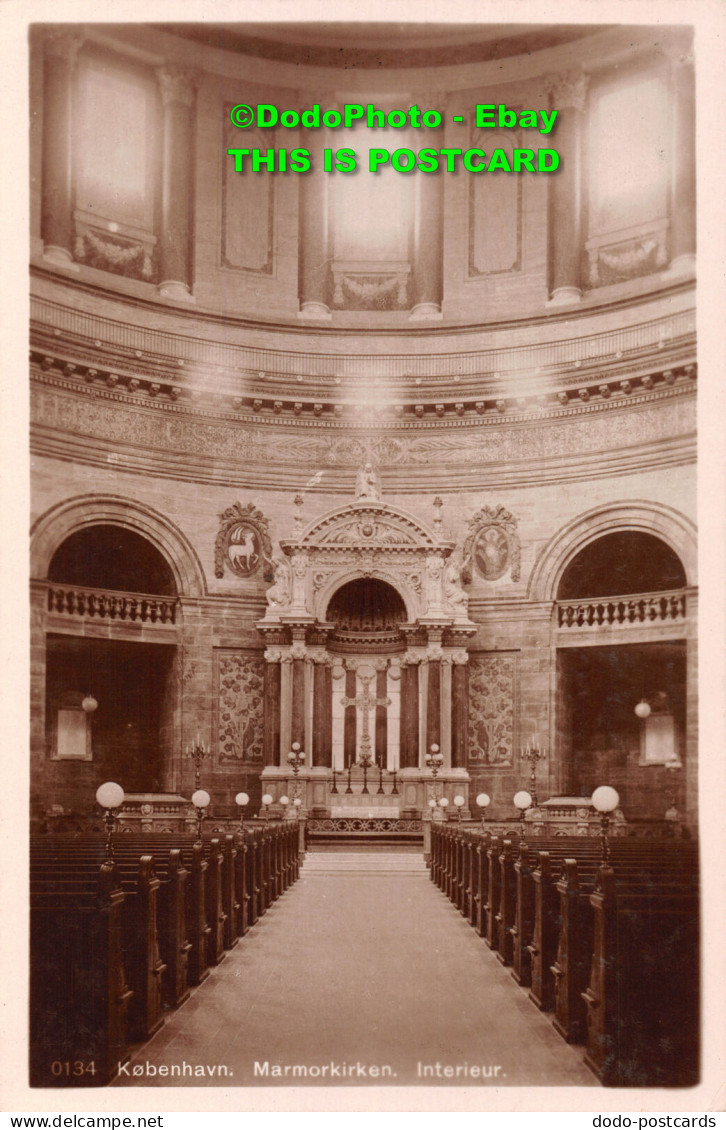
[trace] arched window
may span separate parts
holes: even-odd
[[[686,583],[685,571],[678,557],[659,537],[639,531],[617,531],[602,536],[589,544],[576,555],[565,570],[558,586],[557,600],[593,599],[629,594],[659,592],[682,588]]]
[[[172,571],[161,553],[143,536],[123,527],[114,525],[98,525],[75,531],[58,547],[49,565],[48,580],[59,583],[120,591],[168,596],[176,596],[176,588]]]

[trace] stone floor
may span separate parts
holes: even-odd
[[[117,1086],[275,1086],[325,1085],[598,1086],[582,1062],[583,1048],[568,1046],[554,1031],[549,1017],[539,1012],[466,921],[430,880],[421,855],[352,853],[308,853],[300,878],[267,912],[148,1044],[141,1048],[112,1085]]]

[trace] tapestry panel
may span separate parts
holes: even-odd
[[[218,755],[220,762],[261,762],[263,758],[264,690],[264,659],[260,653],[225,650],[217,652],[218,715],[217,719]]]
[[[484,766],[511,767],[513,763],[514,743],[514,710],[516,667],[516,658],[512,655],[484,653],[470,655],[469,666],[469,703],[468,726],[469,766],[475,770]]]

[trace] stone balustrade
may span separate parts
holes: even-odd
[[[608,598],[557,602],[557,627],[563,629],[591,629],[678,622],[686,619],[686,594],[681,590]]]
[[[49,585],[48,590],[48,612],[66,614],[73,617],[94,618],[124,622],[171,625],[176,621],[176,600],[141,594],[68,586]]]

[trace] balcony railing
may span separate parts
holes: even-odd
[[[108,620],[123,623],[134,623],[172,625],[176,622],[176,598],[162,598],[146,594],[124,592],[68,586],[49,585],[47,599],[48,612],[86,619]]]
[[[557,626],[562,629],[591,629],[676,623],[684,621],[686,616],[686,593],[680,590],[608,598],[557,602]]]

